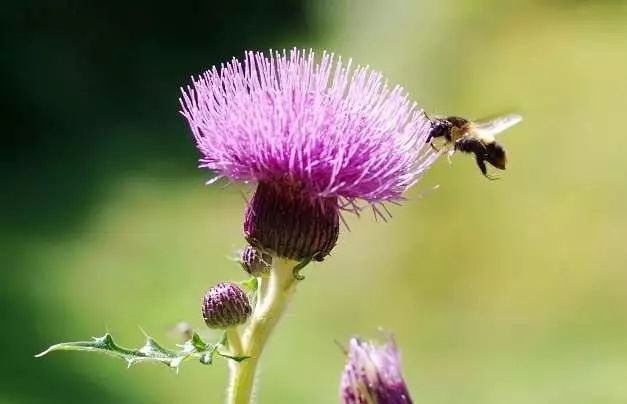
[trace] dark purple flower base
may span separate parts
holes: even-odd
[[[287,258],[298,261],[306,259],[321,261],[327,256],[336,244],[339,233],[339,214],[337,198],[312,198],[311,193],[307,192],[301,184],[282,179],[271,181],[263,181],[259,183],[246,211],[244,225],[244,235],[249,244],[275,256]]]

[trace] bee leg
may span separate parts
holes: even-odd
[[[487,174],[488,173],[483,170],[482,171],[483,174],[487,179],[492,180],[498,180],[501,178]],[[484,155],[483,160],[488,159],[488,150],[485,144],[481,143],[482,146],[484,151]],[[482,160],[482,164],[485,169],[485,162],[484,164]]]
[[[487,177],[487,168],[485,164],[483,159],[477,154],[475,159],[478,166],[482,174]]]
[[[426,140],[425,139],[425,143],[429,143],[430,147],[437,152],[439,152],[439,149],[434,146],[433,141],[434,137],[432,133],[429,133],[429,134]]]
[[[451,158],[455,153],[458,150],[457,145],[456,143],[453,147],[454,148],[450,148],[447,153],[447,159],[449,164],[452,164],[452,162]]]
[[[447,155],[447,160],[449,164],[452,164],[452,160],[451,158],[453,154],[450,152],[448,152]]]
[[[490,180],[497,180],[500,178],[492,176],[487,173],[487,168],[483,158],[481,156],[477,155],[476,156],[476,162],[483,176]]]

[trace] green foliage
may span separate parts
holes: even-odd
[[[190,359],[198,359],[201,364],[212,364],[214,356],[218,355],[239,362],[247,358],[242,356],[234,356],[221,349],[226,341],[225,335],[216,344],[207,344],[195,331],[191,338],[175,349],[165,348],[153,338],[147,335],[145,344],[141,347],[136,349],[125,348],[115,343],[111,334],[107,333],[101,337],[93,337],[92,341],[65,342],[53,345],[35,357],[41,357],[53,351],[80,351],[102,353],[125,360],[129,367],[137,363],[146,362],[161,363],[178,371],[181,364]]]
[[[254,293],[256,293],[258,286],[258,281],[256,277],[251,277],[243,281],[238,282],[238,285],[242,287],[248,294],[254,295]]]

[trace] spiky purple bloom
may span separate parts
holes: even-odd
[[[225,329],[245,323],[252,313],[252,309],[248,298],[245,292],[236,284],[229,282],[222,282],[210,288],[205,294],[203,299],[202,310],[203,318],[208,327]]]
[[[341,379],[340,393],[343,404],[412,404],[411,399],[403,378],[402,373],[400,356],[393,338],[389,337],[388,341],[381,345],[371,342],[364,341],[358,338],[351,338],[349,345],[348,360]]]
[[[215,67],[194,79],[192,85],[182,91],[182,113],[189,123],[201,154],[201,166],[213,170],[217,178],[226,177],[232,180],[258,183],[258,188],[249,206],[243,231],[249,243],[275,255],[297,259],[314,256],[320,259],[329,253],[337,239],[339,209],[360,212],[359,200],[366,201],[380,216],[383,203],[401,201],[405,190],[416,182],[437,157],[425,143],[429,122],[400,86],[389,89],[381,74],[366,67],[353,67],[325,51],[317,63],[313,53],[294,49],[288,53],[270,52],[269,56],[255,52],[247,52],[243,62],[235,59],[219,68]],[[296,216],[303,218],[296,224]]]

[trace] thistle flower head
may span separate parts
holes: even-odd
[[[222,176],[239,181],[274,181],[282,179],[301,184],[312,198],[336,197],[344,202],[341,206],[355,209],[355,201],[360,199],[372,204],[402,200],[402,193],[418,179],[435,157],[425,143],[429,123],[399,86],[390,89],[384,81],[382,75],[365,67],[351,68],[351,60],[346,63],[332,54],[323,53],[319,63],[315,62],[313,52],[293,50],[289,53],[272,52],[267,56],[261,53],[247,52],[243,63],[235,59],[218,69],[214,67],[193,81],[192,86],[183,91],[181,102],[183,114],[188,121],[202,155],[201,164]]]
[[[240,287],[233,283],[229,282],[222,282],[210,288],[205,294],[203,299],[202,310],[203,318],[208,327],[225,329],[245,323],[248,318],[252,313],[252,309],[248,298],[246,294]]]
[[[405,190],[416,182],[437,157],[425,142],[430,123],[399,86],[390,88],[379,73],[364,67],[352,68],[352,64],[325,52],[317,63],[313,52],[295,50],[267,54],[247,52],[243,61],[235,59],[219,68],[214,67],[192,81],[192,85],[182,90],[182,114],[187,119],[201,154],[201,165],[215,172],[217,178],[226,177],[232,180],[258,183],[258,190],[249,207],[244,232],[249,243],[273,254],[295,259],[316,256],[320,259],[331,251],[337,238],[337,217],[340,210],[358,212],[362,207],[361,201],[371,205],[376,213],[382,215],[380,208],[385,202],[401,202]],[[268,223],[267,217],[275,218],[282,212],[286,212],[279,228]],[[295,237],[299,231],[305,247],[284,244]],[[269,215],[265,212],[277,199],[284,202]],[[297,227],[292,216],[304,214],[305,219]],[[320,231],[309,227],[321,221],[328,227]],[[310,232],[310,236],[303,236],[302,231]],[[255,199],[260,190],[265,194]],[[283,231],[284,237],[275,236]]]
[[[351,338],[349,345],[348,360],[341,379],[340,393],[343,404],[410,404],[412,401],[402,376],[400,355],[393,339],[389,337],[388,341],[381,345],[371,342],[364,341],[358,338]]]

